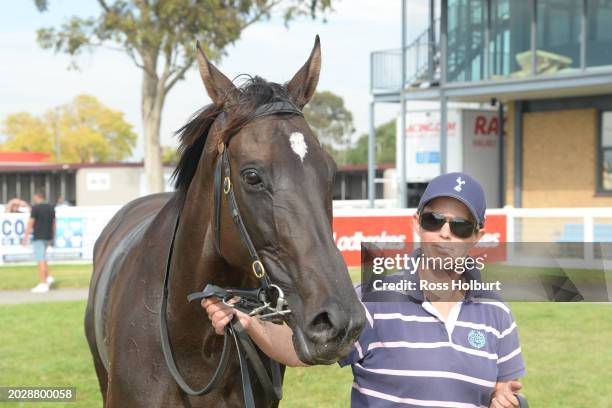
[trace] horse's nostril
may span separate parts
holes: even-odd
[[[327,330],[333,329],[333,325],[331,321],[327,312],[322,312],[317,315],[313,320],[310,325],[311,330],[317,332],[321,332]]]
[[[311,321],[307,328],[306,333],[310,340],[317,343],[325,343],[342,336],[346,328],[343,322],[343,316],[332,307],[317,314]]]

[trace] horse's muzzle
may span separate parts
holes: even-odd
[[[347,356],[361,332],[365,323],[365,314],[362,307],[359,303],[348,313],[341,309],[340,305],[334,302],[330,302],[302,328],[295,327],[294,332],[294,344],[301,360],[307,364],[331,364]]]

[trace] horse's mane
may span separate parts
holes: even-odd
[[[187,123],[175,133],[179,138],[180,144],[178,149],[180,158],[172,176],[175,188],[184,197],[195,174],[206,143],[209,132],[214,121],[223,112],[227,116],[221,132],[221,140],[227,140],[231,136],[235,134],[252,119],[255,111],[259,106],[269,103],[290,100],[286,87],[276,83],[269,82],[258,76],[253,77],[247,76],[247,81],[229,95],[221,106],[211,104],[197,111]]]

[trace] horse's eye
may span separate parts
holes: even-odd
[[[260,177],[257,172],[258,171],[252,170],[248,170],[243,173],[243,179],[247,184],[252,185],[256,185],[261,183],[262,181]]]

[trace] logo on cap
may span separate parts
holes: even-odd
[[[462,191],[462,185],[466,184],[466,183],[461,177],[457,177],[456,181],[457,183],[458,184],[454,187],[454,191],[455,190],[458,192]]]

